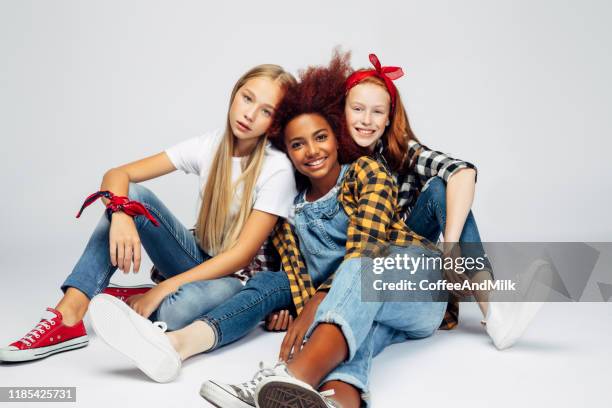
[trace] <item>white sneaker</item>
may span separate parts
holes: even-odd
[[[92,299],[89,308],[90,320],[95,331],[107,344],[127,357],[142,371],[154,381],[162,383],[172,381],[179,375],[181,367],[181,359],[179,355],[174,349],[165,333],[167,328],[164,322],[153,323],[138,314],[126,304],[120,300],[108,294],[99,294]]]
[[[543,305],[544,301],[531,301],[501,302],[489,301],[486,319],[486,330],[497,349],[502,350],[506,349],[514,345],[524,333]],[[526,291],[523,298],[527,300],[534,298],[544,299],[544,293],[541,289],[539,295],[534,295],[535,291],[531,289],[535,283],[535,278],[537,273],[547,266],[549,266],[548,262],[542,260],[538,260],[533,263],[525,274],[520,278],[523,284],[521,288]],[[493,299],[496,294],[492,294]]]
[[[270,376],[291,376],[288,372],[285,364],[281,362],[277,363],[274,367],[267,367],[261,362],[258,370],[250,381],[235,385],[221,383],[211,380],[204,382],[201,387],[200,391],[200,395],[205,399],[217,407],[230,408],[246,408],[255,407],[255,391],[259,383],[264,379]]]

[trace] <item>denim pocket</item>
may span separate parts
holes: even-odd
[[[345,218],[338,215],[338,209],[336,209],[336,215],[329,217],[323,217],[305,222],[297,223],[299,238],[306,248],[311,254],[317,255],[330,250],[336,251],[340,248],[344,248],[346,243],[346,232],[348,227],[348,223]]]
[[[299,238],[304,246],[305,250],[314,255],[319,255],[324,252],[336,251],[340,248],[344,248],[346,240],[346,233],[348,225],[348,219],[341,206],[338,200],[337,187],[330,191],[330,196],[323,200],[315,203],[308,203],[302,206],[299,211],[296,211],[295,221]]]
[[[324,208],[320,210],[321,215],[321,219],[332,220],[337,214],[340,209],[340,205],[338,201],[334,199],[334,201],[330,203]]]
[[[302,222],[296,223],[296,225],[300,242],[305,248],[307,252],[313,255],[320,255],[326,247],[327,243],[332,240],[323,236],[327,234],[324,229],[320,224],[321,220],[316,220],[312,220],[308,222]]]

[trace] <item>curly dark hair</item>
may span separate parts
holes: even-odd
[[[345,90],[345,82],[352,71],[349,61],[351,52],[342,52],[335,49],[328,67],[320,66],[312,66],[300,71],[298,83],[289,87],[282,102],[275,112],[274,122],[271,127],[271,142],[283,152],[287,152],[284,140],[284,130],[288,123],[293,119],[303,114],[319,114],[328,122],[338,141],[338,159],[341,164],[349,163],[364,155],[368,154],[367,150],[358,146],[352,139],[348,133],[344,112]],[[299,177],[296,172],[296,178],[301,181]]]

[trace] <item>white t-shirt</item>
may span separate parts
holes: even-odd
[[[276,149],[269,142],[265,150],[264,161],[255,188],[253,196],[253,209],[262,211],[285,218],[287,217],[294,198],[297,193],[291,162],[284,153]],[[175,167],[187,174],[194,174],[199,176],[200,193],[204,190],[204,186],[208,179],[211,164],[223,137],[223,130],[217,130],[189,139],[169,148],[165,151]],[[232,181],[236,181],[242,172],[241,162],[243,158],[237,157],[232,157]],[[237,214],[240,208],[242,192],[241,185],[233,199],[230,211],[230,216]]]

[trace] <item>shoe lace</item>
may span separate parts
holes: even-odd
[[[157,321],[153,323],[153,325],[159,328],[162,332],[166,332],[168,329],[166,322],[161,321]]]
[[[50,330],[52,326],[56,324],[54,320],[42,319],[36,326],[19,340],[28,347],[34,344],[41,336],[41,335],[45,333],[45,330]]]
[[[278,365],[283,363],[279,363],[273,367],[266,367],[263,362],[259,362],[259,369],[254,375],[251,381],[248,381],[235,386],[247,397],[253,397],[257,386],[265,377],[272,376],[276,374],[275,369]]]
[[[328,390],[320,391],[319,393],[323,398],[327,405],[332,408],[341,408],[341,406],[334,400],[330,398],[328,398],[336,394],[334,389],[330,389]]]
[[[320,395],[324,397],[330,397],[336,394],[334,389],[328,389],[330,390],[319,391]]]

